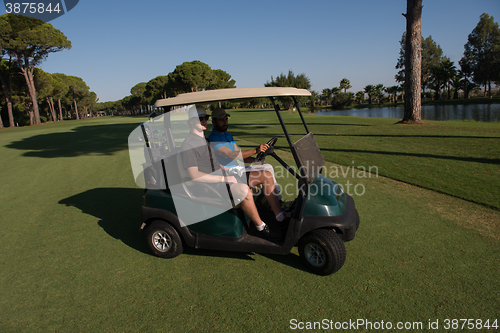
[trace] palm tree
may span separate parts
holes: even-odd
[[[364,94],[366,94],[362,91],[358,91],[355,96],[356,97],[355,100],[359,103],[357,104],[362,104],[362,103],[364,99]]]
[[[344,89],[344,93],[346,93],[346,90],[351,88],[352,87],[349,80],[347,78],[343,78],[340,83],[339,89]]]
[[[384,91],[385,87],[384,88],[383,84],[379,84],[375,86],[375,94],[378,100],[378,102],[379,104],[384,95]]]
[[[372,85],[366,85],[364,89],[364,93],[368,94],[369,104],[372,104],[372,96],[375,92],[375,87]]]
[[[458,99],[458,93],[459,89],[462,89],[462,84],[464,83],[460,76],[458,75],[456,75],[450,82],[454,89],[453,99]]]
[[[330,89],[326,88],[322,91],[321,99],[325,100],[325,105],[328,105],[328,103],[331,97],[332,91]]]
[[[398,85],[397,88],[397,92],[399,92],[401,97],[402,102],[406,101],[405,100],[405,89],[404,85]],[[396,102],[397,100],[397,95],[396,97]]]
[[[466,57],[464,57],[459,61],[460,69],[457,74],[464,80],[463,84],[464,98],[468,100],[469,94],[469,92],[473,89],[472,85],[471,87],[473,75],[472,64],[470,59]]]
[[[447,88],[447,98],[450,99],[450,85],[451,81],[457,74],[457,70],[455,66],[451,61],[450,59],[445,57],[441,63],[440,66],[442,67],[443,73],[443,83],[445,88]]]
[[[398,91],[398,86],[390,86],[392,87],[388,87],[385,89],[386,91],[389,95],[389,101],[395,103],[397,102],[396,95]]]
[[[310,102],[312,107],[314,107],[316,102],[318,100],[318,96],[319,97],[317,92],[315,91],[311,91]]]
[[[444,84],[445,76],[442,66],[438,65],[431,67],[432,79],[430,86],[431,88],[435,90],[435,99],[437,100],[441,100],[442,98],[441,92],[441,88]]]

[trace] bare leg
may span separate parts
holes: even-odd
[[[242,209],[245,213],[255,225],[259,226],[263,224],[263,222],[260,217],[256,208],[252,193],[248,187],[244,184],[237,183],[233,183],[230,188],[232,193],[233,193],[233,197],[243,198],[239,205],[240,205]]]
[[[280,201],[278,196],[275,192],[275,185],[274,180],[271,173],[267,171],[253,171],[249,173],[249,178],[248,183],[251,188],[259,184],[263,184],[263,189],[264,195],[275,215],[278,215],[282,210],[280,205]]]

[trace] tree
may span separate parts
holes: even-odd
[[[87,116],[93,117],[93,113],[92,111],[96,105],[96,104],[98,100],[97,95],[95,92],[91,91],[87,91],[83,96],[80,101],[80,105],[81,107],[82,105],[85,110],[84,114]]]
[[[82,100],[87,97],[90,93],[89,88],[84,81],[80,77],[72,76],[66,76],[65,79],[67,85],[69,89],[67,93],[72,101],[72,103],[76,117],[76,119],[80,119],[77,102],[78,100]]]
[[[354,99],[354,95],[352,92],[346,93],[348,92],[337,92],[339,93],[335,94],[333,99],[332,100],[332,108],[335,109],[345,109],[352,104],[352,103]]]
[[[358,103],[358,104],[362,104],[364,100],[364,95],[365,95],[364,91],[358,91],[355,95],[355,101],[359,102]]]
[[[4,94],[7,108],[9,123],[9,127],[14,127],[14,122],[12,104],[13,106],[12,97],[12,60],[10,56],[9,57],[5,47],[8,43],[11,29],[7,21],[2,19],[0,22],[0,52],[1,68],[0,81]],[[4,127],[3,126],[0,116],[0,126]],[[8,60],[3,59],[7,56]]]
[[[402,34],[402,38],[400,42],[400,53],[399,51],[400,56],[399,57],[396,65],[395,68],[398,69],[398,73],[395,76],[395,80],[399,83],[404,84],[405,80],[405,59],[406,39],[406,31]]]
[[[217,70],[212,70],[212,72],[210,82],[207,88],[208,89],[215,89],[234,88],[235,86],[235,80],[231,79],[231,75],[221,69],[215,69]]]
[[[431,67],[432,81],[432,86],[436,92],[435,99],[444,99],[444,94],[447,90],[447,98],[450,99],[450,88],[451,82],[457,75],[457,71],[455,66],[448,57],[444,57],[442,61],[438,65]],[[440,93],[441,88],[443,88],[443,94]]]
[[[61,73],[52,73],[53,83],[53,97],[57,99],[58,105],[59,114],[59,118],[62,122],[63,118],[64,120],[63,115],[62,100],[66,101],[68,99],[66,95],[69,91],[69,81],[70,81],[66,75]]]
[[[422,7],[422,0],[407,0],[407,13],[403,14],[407,21],[406,30],[405,67],[405,107],[402,122],[421,122],[421,96],[420,92],[421,88],[421,50],[422,40],[421,31]]]
[[[374,95],[376,96],[378,104],[379,102],[380,104],[382,97],[383,99],[385,88],[383,84],[377,84],[374,88]]]
[[[440,63],[443,57],[443,52],[441,48],[432,38],[432,36],[430,36],[425,39],[422,39],[422,54],[421,81],[424,97],[425,100],[425,88],[428,86],[432,79],[431,69],[436,66]]]
[[[36,92],[33,74],[34,68],[39,64],[51,53],[71,48],[71,42],[67,39],[65,35],[51,25],[35,18],[11,14],[3,14],[0,19],[7,21],[0,25],[3,29],[7,29],[7,32],[1,34],[4,39],[2,45],[6,52],[12,60],[19,68],[26,81],[29,95],[31,99],[34,118],[36,124],[41,123],[39,112]]]
[[[431,88],[435,90],[435,100],[439,100],[443,99],[443,95],[441,93],[441,89],[444,85],[445,77],[444,68],[438,64],[438,65],[433,66],[431,69],[432,80],[430,86]]]
[[[375,92],[375,87],[372,85],[366,85],[364,89],[364,93],[368,94],[369,104],[372,104],[372,96]]]
[[[170,91],[174,96],[180,93],[200,91],[204,90],[209,87],[213,77],[213,72],[210,66],[200,61],[196,60],[191,62],[185,62],[182,64],[177,66],[173,72],[168,75],[168,86]]]
[[[392,87],[388,87],[385,89],[386,91],[389,95],[389,102],[391,102],[396,103],[397,101],[397,95],[396,97],[398,90],[398,86],[390,86]]]
[[[294,87],[304,89],[310,89],[311,86],[309,78],[303,73],[298,75],[294,75],[293,71],[289,70],[288,75],[284,75],[282,72],[275,80],[271,75],[271,81],[267,81],[264,85],[267,87]]]
[[[327,106],[328,105],[332,95],[332,90],[328,88],[325,88],[322,90],[321,99],[325,101],[325,106]]]
[[[309,99],[310,106],[314,107],[319,97],[318,93],[315,91],[311,91],[311,95]]]
[[[352,87],[349,80],[347,78],[343,78],[340,82],[340,86],[339,87],[340,89],[344,89],[344,93],[346,93],[346,90],[351,88]]]
[[[311,86],[309,78],[303,73],[298,75],[294,75],[291,69],[286,76],[282,73],[274,79],[271,75],[271,81],[267,81],[264,85],[266,87],[293,87],[310,90]],[[278,98],[286,108],[290,108],[293,104],[291,97],[284,97],[282,98]],[[303,102],[307,100],[307,97],[297,97],[297,100]]]
[[[488,94],[491,99],[491,81],[496,82],[500,81],[500,31],[498,23],[494,22],[494,18],[485,13],[480,16],[480,21],[468,37],[468,41],[464,46],[464,56],[472,70],[474,82],[488,86]]]
[[[146,99],[146,95],[145,95],[147,83],[146,82],[142,82],[135,85],[135,86],[131,88],[131,95],[135,97],[139,100],[139,106],[142,113],[143,108],[143,104],[145,106]]]
[[[8,116],[9,124],[10,127],[14,127],[13,106],[12,96],[13,92],[12,85],[12,65],[10,60],[8,61],[1,59],[0,68],[0,81],[4,93]],[[0,126],[3,126],[1,119],[0,120]]]
[[[443,80],[444,88],[446,89],[447,87],[447,99],[450,99],[450,85],[452,80],[456,77],[457,73],[456,67],[453,63],[449,58],[445,57],[441,63],[440,64],[441,68],[442,66]]]
[[[145,89],[144,95],[147,99],[149,104],[154,104],[157,99],[176,96],[174,94],[167,96],[167,90],[166,86],[170,81],[169,76],[158,76],[154,78],[147,82]]]
[[[53,97],[52,99],[54,88],[54,79],[51,74],[47,73],[40,69],[35,68],[34,75],[35,81],[35,85],[37,92],[37,97],[42,101],[42,105],[44,105],[43,101],[45,100],[49,111],[47,112],[48,118],[52,118],[52,121],[56,122],[57,118],[53,102]]]
[[[458,99],[459,95],[459,93],[458,93],[460,89],[464,89],[463,84],[464,82],[458,74],[450,81],[450,82],[454,89],[453,99]]]
[[[473,73],[472,64],[471,60],[464,56],[459,62],[460,68],[459,72],[458,72],[460,77],[462,78],[462,88],[464,92],[464,98],[468,100],[469,94],[469,92],[474,88],[474,84],[472,83]]]

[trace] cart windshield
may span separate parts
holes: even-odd
[[[300,174],[306,177],[308,183],[312,183],[317,177],[321,173],[321,169],[323,168],[325,161],[314,137],[312,132],[311,132],[301,138],[292,145],[294,148],[300,163],[299,162],[301,170]]]
[[[222,213],[238,204],[244,199],[246,193],[229,192],[229,187],[220,181],[216,186],[211,182],[214,178],[207,182],[193,180],[188,168],[195,160],[197,169],[205,174],[216,176],[221,180],[223,176],[232,176],[231,181],[246,184],[246,175],[228,174],[222,170],[213,153],[213,149],[206,140],[203,132],[206,128],[206,123],[199,118],[195,104],[176,108],[167,113],[154,117],[137,127],[129,136],[129,150],[130,160],[136,184],[141,188],[166,190],[171,193],[177,213],[183,224],[187,225],[199,222]],[[235,163],[243,163],[241,154],[235,158]]]

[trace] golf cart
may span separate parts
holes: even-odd
[[[250,252],[287,255],[297,245],[302,262],[309,270],[320,275],[332,274],[342,267],[346,258],[345,242],[352,240],[359,225],[359,216],[352,197],[345,193],[339,185],[321,174],[324,164],[324,160],[313,135],[309,130],[300,109],[296,96],[311,96],[308,90],[288,87],[265,87],[261,88],[235,88],[186,93],[174,97],[156,101],[155,109],[163,112],[151,114],[149,121],[142,124],[129,135],[129,153],[136,183],[145,189],[144,200],[141,211],[141,222],[140,229],[145,230],[147,245],[154,255],[165,258],[172,258],[182,253],[185,246],[199,249]],[[201,197],[194,194],[196,185],[203,188],[204,183],[192,181],[182,164],[181,147],[186,135],[189,109],[197,105],[208,105],[223,101],[238,102],[265,97],[271,100],[296,166],[290,166],[277,155],[274,148],[277,138],[269,140],[270,149],[256,157],[262,162],[266,156],[271,156],[293,176],[297,185],[297,196],[285,211],[288,221],[284,225],[274,221],[274,215],[262,193],[254,195],[255,203],[261,217],[272,228],[281,230],[285,238],[279,241],[270,241],[256,236],[254,225],[240,208],[230,195],[218,193],[210,187],[204,190],[208,195]],[[281,115],[278,100],[284,97],[292,98],[306,134],[294,143],[291,139]]]

